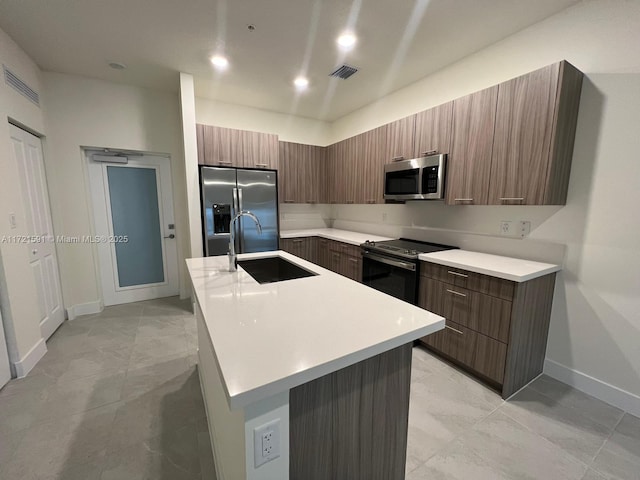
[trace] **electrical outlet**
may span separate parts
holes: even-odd
[[[515,222],[511,221],[501,221],[500,226],[500,234],[506,236],[516,236],[516,231]]]
[[[280,457],[280,419],[277,419],[254,429],[254,466],[256,468],[265,463]]]

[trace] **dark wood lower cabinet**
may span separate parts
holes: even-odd
[[[289,238],[280,240],[280,248],[292,254],[317,264],[334,272],[361,283],[362,279],[362,260],[360,248],[357,246],[317,237],[301,237],[299,238]]]
[[[411,345],[408,344],[368,359],[290,390],[290,479],[295,480],[404,480],[405,471],[411,367]]]
[[[317,263],[317,249],[316,245],[317,239],[316,237],[303,237],[299,238],[280,238],[280,249],[299,257],[311,262]]]
[[[504,399],[513,394],[542,372],[547,340],[555,277],[555,273],[525,282],[517,283],[458,269],[424,263],[421,267],[419,306],[446,318],[446,329],[420,339],[423,344],[476,375],[501,392]]]

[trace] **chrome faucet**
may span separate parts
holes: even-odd
[[[255,223],[258,234],[262,234],[262,228],[259,220],[254,214],[249,211],[242,211],[231,219],[229,228],[230,234],[230,239],[228,255],[229,261],[229,271],[232,272],[237,271],[237,256],[235,250],[235,223],[240,217],[245,216],[252,218]]]

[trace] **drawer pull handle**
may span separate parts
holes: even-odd
[[[398,156],[396,156],[392,158],[392,162],[395,162],[400,161],[405,159],[406,158],[402,155]]]
[[[454,198],[454,201],[459,202],[469,202],[473,201],[473,198]]]
[[[452,294],[463,297],[465,297],[468,295],[458,292],[448,289],[446,291]]]
[[[222,165],[232,165],[233,162],[231,161],[219,161],[218,163]]]
[[[268,167],[268,164],[264,163],[256,163],[255,166],[258,167]]]
[[[467,275],[452,271],[448,271],[449,274],[465,278],[468,278],[468,275]]]
[[[502,201],[524,201],[524,198],[522,197],[500,197],[499,199]]]
[[[359,260],[352,258],[347,259],[351,262],[357,263],[358,261]]]
[[[301,239],[297,239],[292,241],[294,242],[292,243],[301,243],[304,241]]]
[[[293,200],[286,200],[285,198],[284,202],[287,203],[295,203],[295,201]]]
[[[447,325],[445,325],[445,328],[450,330],[458,334],[462,335],[465,334],[461,331]]]

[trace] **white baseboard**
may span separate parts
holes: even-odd
[[[13,368],[17,378],[23,378],[29,373],[46,353],[47,349],[46,344],[44,339],[40,339],[20,361],[13,363]]]
[[[639,396],[597,379],[586,374],[572,369],[549,359],[545,359],[544,369],[544,373],[553,378],[571,386],[598,399],[610,404],[636,416],[640,416],[640,396]]]
[[[103,302],[99,300],[97,301],[74,305],[67,307],[67,316],[68,320],[73,320],[79,316],[100,313],[104,308]]]

